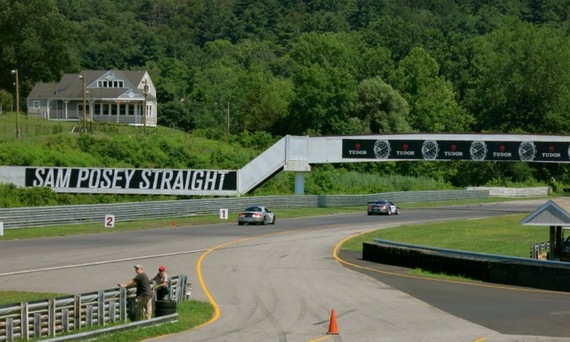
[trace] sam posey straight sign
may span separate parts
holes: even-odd
[[[69,168],[47,167],[27,167],[25,171],[25,187],[49,187],[58,192],[74,192],[81,193],[86,192],[109,193],[142,194],[231,194],[237,192],[237,171],[219,170],[191,170],[169,169],[134,169],[112,168]]]

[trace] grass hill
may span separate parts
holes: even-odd
[[[21,138],[15,139],[16,116],[13,112],[0,115],[0,164],[7,166],[107,167],[140,168],[213,169],[238,170],[279,139],[262,132],[227,135],[219,132],[204,130],[188,133],[165,127],[147,127],[146,131],[141,127],[113,124],[89,123],[89,132],[81,133],[80,122],[57,122],[20,115]],[[417,178],[352,171],[328,165],[318,165],[306,176],[306,194],[357,194],[407,190],[430,190],[451,188],[447,184],[427,178]],[[48,205],[167,199],[177,198],[172,196],[93,195],[54,194],[48,189],[19,189],[11,185],[0,185],[0,207]],[[281,172],[254,191],[251,195],[291,195],[294,191],[294,173]]]

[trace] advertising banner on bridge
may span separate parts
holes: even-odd
[[[502,141],[491,141],[475,140],[471,141],[453,140],[398,140],[380,139],[376,140],[362,139],[342,139],[342,158],[351,159],[396,160],[459,160],[482,161],[515,161],[538,162],[570,162],[570,145],[564,142]]]
[[[237,191],[237,171],[221,170],[151,169],[97,168],[31,167],[4,167],[0,181],[26,187],[48,187],[56,192],[79,193],[149,194],[178,195],[235,195]]]

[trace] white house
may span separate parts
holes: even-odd
[[[27,98],[27,114],[51,120],[72,121],[91,121],[121,123],[136,125],[157,126],[157,110],[156,89],[147,71],[121,71],[111,70],[105,71],[85,70],[78,74],[65,74],[58,83],[36,83]],[[146,110],[142,109],[146,106]]]

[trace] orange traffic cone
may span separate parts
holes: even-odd
[[[328,332],[327,334],[338,334],[337,324],[336,319],[335,311],[336,310],[332,309],[331,314]]]

